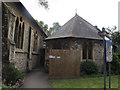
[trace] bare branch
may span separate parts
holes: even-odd
[[[48,5],[48,1],[44,0],[39,0],[38,4],[39,2],[39,6],[40,5],[44,7],[45,9],[49,9]]]

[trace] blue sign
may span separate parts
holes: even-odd
[[[112,50],[112,40],[108,40],[110,39],[106,40],[105,41],[105,62],[111,62],[113,57]]]

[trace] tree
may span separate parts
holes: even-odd
[[[52,33],[59,29],[61,26],[59,23],[60,22],[55,22],[54,21],[53,26],[52,28],[51,26],[47,32],[48,37],[49,36],[53,34]]]
[[[54,29],[51,28],[47,31],[47,35],[50,36],[52,34],[52,30]]]
[[[58,23],[60,22],[54,22],[53,25],[52,30],[53,28],[53,32],[54,32],[60,28],[62,26]]]
[[[49,9],[48,5],[48,1],[46,0],[38,0],[38,4],[42,6],[46,9]]]
[[[44,31],[46,32],[48,29],[48,25],[46,23],[43,28]]]
[[[111,27],[106,28],[106,32],[107,31],[109,36],[112,40],[114,44],[120,44],[120,32],[116,31],[114,31],[118,28],[115,26],[113,27],[109,28]]]
[[[113,47],[114,45],[113,50],[114,52],[118,52],[120,55],[120,32],[114,30],[118,29],[117,28],[115,25],[114,27],[110,28],[109,27],[105,29],[108,31],[109,36],[113,43]]]
[[[116,32],[112,33],[111,37],[112,39],[113,43],[118,44],[120,44],[120,32]]]
[[[43,21],[40,21],[36,20],[36,21],[40,27],[41,27],[44,32],[46,32],[48,29],[48,25],[46,23],[45,25]]]
[[[117,28],[116,26],[112,26],[114,27],[109,28],[111,27],[105,28],[109,35],[111,38],[111,36],[115,31]]]
[[[44,23],[45,22],[41,21],[36,20],[36,21],[41,28],[43,29],[44,25]]]
[[[44,32],[47,32],[45,33],[49,36],[53,34],[52,33],[59,29],[61,26],[59,23],[60,22],[55,22],[53,23],[53,27],[50,27],[48,30],[48,25],[46,23],[45,25],[43,21],[40,21],[36,20],[36,21],[40,27],[41,27]]]

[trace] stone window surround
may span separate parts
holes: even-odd
[[[23,32],[24,30],[23,34],[24,32],[23,39],[22,49],[18,48],[15,49],[16,52],[24,52],[24,42],[25,38],[24,40],[25,36],[25,22],[23,18],[22,24],[23,22],[24,24],[24,28]],[[22,16],[16,16],[15,21],[16,23],[17,17],[20,19],[20,18]],[[14,39],[15,29],[14,27],[14,32],[13,37]],[[20,24],[21,22],[19,19]],[[15,25],[13,26],[15,27]],[[22,27],[22,25],[20,26]],[[19,26],[19,25],[18,24],[18,26]],[[21,28],[21,29],[22,29],[23,28]]]
[[[38,50],[39,50],[39,41],[40,41],[40,36],[37,30],[34,30],[32,29],[32,33],[34,37],[34,31],[37,31],[38,38],[37,38],[37,50],[35,51],[32,49],[32,54],[34,54],[37,55],[38,54]],[[33,38],[33,41],[32,41],[33,42],[33,48],[34,48],[34,38]],[[31,27],[32,28],[32,27]]]
[[[95,59],[94,59],[94,41],[91,41],[92,42],[92,59],[88,59],[88,48],[87,48],[87,59],[83,59],[83,44],[84,44],[84,42],[82,42],[82,46],[81,46],[82,48],[81,48],[81,61],[95,61]],[[89,43],[87,42],[87,44]],[[88,46],[87,46],[88,47]]]
[[[12,13],[13,17],[14,15],[15,17],[13,28],[14,29],[12,35],[13,33],[12,41],[15,42],[14,39],[15,28],[15,24],[17,17],[21,17],[20,16],[16,16],[15,13],[11,11],[9,11],[11,15]],[[25,34],[23,36],[23,48],[21,49],[15,48],[15,52],[24,52],[24,36]],[[11,31],[8,31],[8,36],[10,32]],[[25,27],[25,21],[24,23],[24,29]],[[24,32],[25,33],[25,29]]]

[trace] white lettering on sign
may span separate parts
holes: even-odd
[[[55,58],[55,56],[52,57]]]
[[[57,59],[60,59],[60,56],[57,56]]]
[[[55,58],[55,56],[49,55],[49,58]]]

